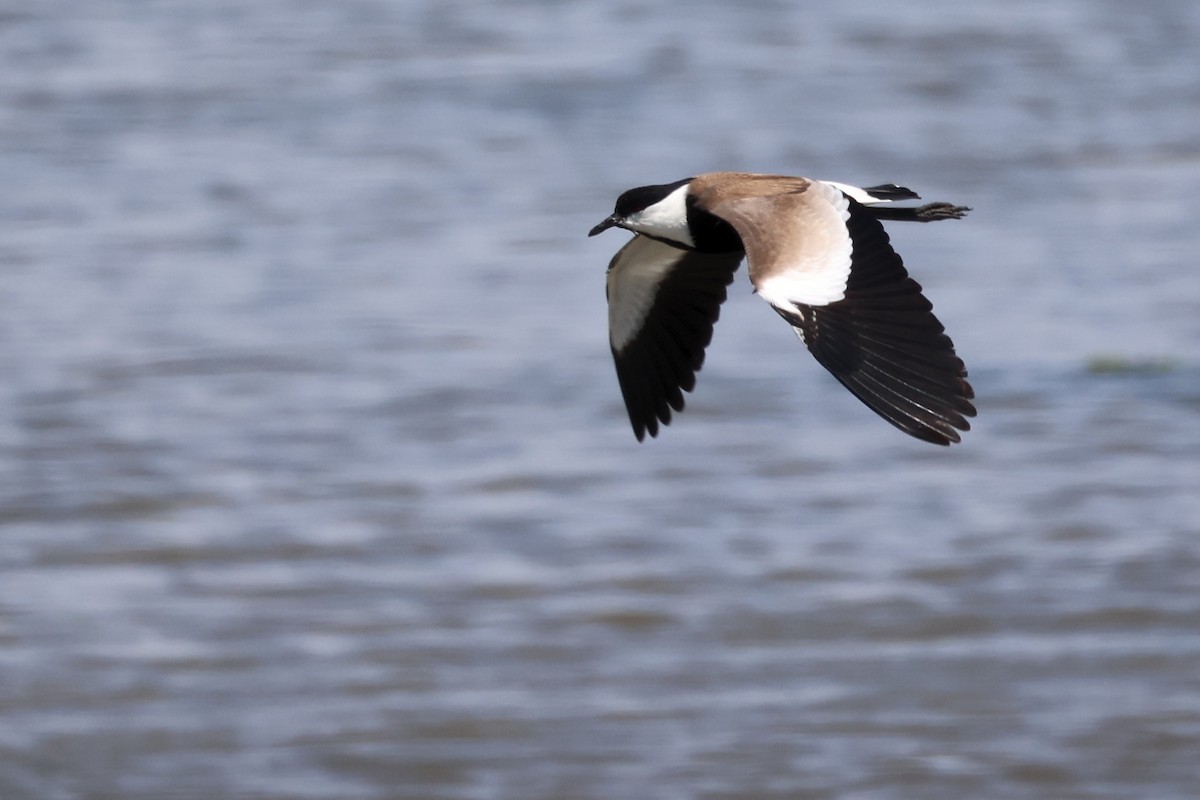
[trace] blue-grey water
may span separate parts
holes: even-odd
[[[1200,4],[1033,0],[989,4],[466,1],[99,0],[0,4],[0,798],[485,800],[750,798],[1172,800],[1200,793]],[[738,276],[689,408],[658,440],[638,445],[626,422],[606,342],[603,271],[625,234],[585,237],[622,189],[715,169],[776,171],[864,184],[893,181],[975,209],[964,222],[889,227],[972,371],[980,417],[962,445],[946,450],[906,439],[843,391]]]

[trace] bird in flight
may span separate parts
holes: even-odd
[[[891,184],[865,188],[799,177],[714,171],[670,183],[633,188],[619,195],[614,212],[589,231],[589,237],[616,226],[636,234],[613,257],[606,276],[610,344],[624,401],[637,439],[656,435],[684,405],[683,391],[691,392],[728,287],[741,260],[746,258],[753,289],[789,324],[820,363],[861,401],[897,428],[923,441],[944,445],[959,442],[976,412],[966,369],[920,288],[892,247],[880,220],[927,222],[961,218],[970,209],[946,203],[896,207],[895,201],[920,199],[912,190]]]

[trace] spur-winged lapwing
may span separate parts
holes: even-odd
[[[942,202],[899,208],[892,201],[919,199],[913,191],[893,184],[865,188],[798,177],[715,171],[671,183],[634,188],[619,195],[614,212],[590,231],[593,236],[615,225],[636,234],[612,259],[607,274],[610,343],[624,400],[637,439],[655,435],[684,405],[683,391],[691,391],[736,267],[745,256],[754,289],[791,325],[818,361],[867,406],[901,430],[924,441],[944,445],[959,441],[975,412],[967,371],[917,282],[910,277],[881,224],[881,220],[931,221],[960,218],[970,209]]]

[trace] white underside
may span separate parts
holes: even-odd
[[[849,218],[849,202],[840,185],[814,181],[809,188],[821,201],[805,204],[798,217],[779,223],[800,227],[789,232],[796,245],[785,266],[772,266],[769,270],[770,277],[756,284],[759,295],[774,306],[798,312],[797,305],[822,306],[844,299],[851,268],[852,243],[846,223]]]

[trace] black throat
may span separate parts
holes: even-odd
[[[697,206],[694,197],[689,194],[685,199],[688,226],[697,251],[707,253],[718,253],[741,252],[744,248],[740,238],[732,226],[723,220]]]

